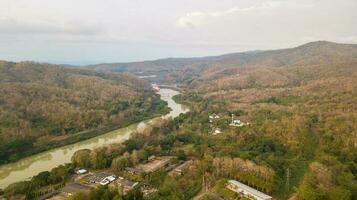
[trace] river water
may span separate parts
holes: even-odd
[[[69,163],[73,154],[80,149],[92,149],[109,144],[121,142],[127,140],[132,132],[143,127],[152,120],[147,120],[142,122],[141,122],[100,135],[96,137],[73,144],[53,149],[31,156],[27,157],[16,162],[0,166],[0,188],[4,188],[10,184],[16,182],[26,180],[43,171],[48,171],[57,166],[62,164]],[[158,93],[161,95],[161,99],[167,102],[172,111],[168,114],[161,117],[167,118],[171,117],[173,118],[179,116],[179,114],[189,111],[184,106],[173,101],[172,97],[180,93],[170,89],[160,89]]]

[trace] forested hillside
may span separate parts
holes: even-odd
[[[275,180],[272,193],[277,197],[284,199],[289,197],[293,199],[357,199],[357,131],[357,45],[349,45],[324,42],[315,42],[291,49],[255,53],[254,55],[234,54],[227,56],[225,60],[211,63],[208,67],[199,70],[195,78],[185,83],[191,92],[183,98],[190,102],[196,102],[197,109],[203,112],[223,113],[227,117],[227,122],[221,122],[219,126],[224,129],[224,134],[216,140],[212,150],[216,152],[223,151],[221,154],[252,160],[257,163],[267,166],[275,171]],[[228,128],[230,113],[235,113],[237,118],[252,124],[243,128]],[[191,71],[198,70],[193,67]],[[180,76],[185,76],[183,71]],[[223,146],[217,147],[222,142]]]
[[[208,145],[205,150],[212,158],[213,169],[220,171],[212,179],[227,178],[235,178],[268,192],[281,199],[291,198],[296,199],[352,199],[357,198],[357,125],[357,45],[351,44],[340,44],[321,41],[306,44],[290,49],[236,53],[213,57],[191,59],[171,67],[181,59],[172,59],[171,65],[167,65],[169,72],[160,77],[161,82],[180,84],[187,89],[183,96],[177,99],[190,104],[195,112],[192,120],[199,120],[197,123],[190,121],[192,134],[202,134],[200,141]],[[253,172],[252,176],[233,173],[228,166],[234,166],[235,160],[242,158],[267,167],[273,171],[274,178],[262,182],[262,178],[253,178],[258,175]],[[204,120],[211,113],[218,113],[225,118],[218,122],[217,126],[225,133],[215,137],[209,136],[212,132]],[[150,62],[136,63],[127,66],[126,70],[134,72],[147,66],[146,70],[151,70],[150,66],[162,62],[163,60]],[[233,112],[239,120],[251,123],[243,128],[233,128],[229,126],[230,117]],[[227,167],[222,170],[222,165]]]
[[[241,89],[258,86],[263,87],[267,87],[292,86],[302,84],[308,81],[344,76],[350,77],[350,75],[356,71],[357,53],[357,45],[339,44],[321,41],[310,43],[291,49],[264,51],[253,53],[243,53],[231,54],[223,56],[218,60],[206,63],[204,68],[196,67],[195,65],[187,67],[188,69],[175,72],[182,77],[187,77],[185,82],[195,86],[199,86],[206,90],[218,90],[220,86],[225,89]],[[193,73],[196,78],[189,80]],[[175,79],[175,75],[170,75]],[[192,71],[189,73],[184,71]]]
[[[227,54],[222,56],[192,59],[173,68],[169,66],[170,72],[165,74],[160,80],[169,83],[177,83],[187,88],[181,100],[190,103],[197,112],[195,118],[201,118],[213,113],[219,113],[225,116],[226,120],[221,120],[219,126],[225,134],[215,137],[214,141],[205,141],[210,144],[207,150],[216,162],[229,162],[226,157],[233,160],[240,158],[251,160],[260,165],[267,166],[275,172],[275,179],[269,183],[260,183],[259,179],[253,180],[248,177],[240,177],[240,181],[247,181],[251,184],[271,192],[277,197],[284,199],[290,197],[294,199],[350,199],[357,198],[357,131],[357,44],[340,44],[322,41],[302,45],[296,48],[266,51]],[[232,128],[228,126],[230,117],[233,112],[241,120],[250,122],[250,126],[242,128]],[[208,124],[202,126],[196,125],[195,133],[209,133]],[[227,170],[221,170],[222,177],[234,178],[234,176],[227,174]],[[131,64],[132,70],[140,67],[135,63]],[[159,61],[146,62],[148,66]]]
[[[88,70],[69,69],[54,65],[26,62],[16,63],[0,61],[0,163],[16,160],[22,156],[40,151],[63,143],[76,141],[89,136],[93,136],[97,133],[84,131],[93,131],[99,128],[105,128],[123,125],[151,116],[155,112],[163,111],[165,106],[154,93],[148,83],[127,74],[112,74],[100,73]]]

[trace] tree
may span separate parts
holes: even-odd
[[[57,167],[52,169],[50,173],[49,179],[52,184],[58,183],[60,182],[64,182],[69,178],[70,174],[70,169],[69,169],[62,165],[61,165]]]
[[[70,196],[69,200],[85,200],[89,199],[89,198],[88,194],[87,194],[83,192],[79,192],[77,193],[73,194],[75,195]]]
[[[41,172],[37,175],[33,177],[31,181],[32,183],[33,184],[39,187],[42,186],[44,186],[48,184],[50,180],[51,174],[50,172],[46,171],[42,172]]]
[[[109,155],[106,154],[106,148],[98,148],[100,149],[95,149],[95,150],[91,152],[90,156],[91,160],[91,166],[96,169],[102,169],[107,167],[111,164],[111,160],[109,156]]]
[[[118,157],[114,159],[113,159],[112,163],[111,168],[116,171],[121,171],[125,169],[127,167],[133,166],[132,165],[132,163],[130,159],[128,158],[130,157],[120,156]]]
[[[140,189],[141,188],[137,187],[131,190],[124,196],[124,200],[143,200],[144,198],[143,199],[143,194]]]
[[[78,167],[89,168],[91,164],[90,159],[91,150],[87,149],[83,149],[83,150],[76,151],[73,155],[71,159],[71,160],[74,165]]]

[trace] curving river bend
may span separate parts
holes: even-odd
[[[61,164],[69,163],[73,154],[80,149],[93,149],[108,144],[122,142],[129,138],[130,134],[149,123],[152,120],[147,120],[141,122],[100,135],[96,137],[73,144],[57,148],[27,157],[16,162],[0,166],[0,188],[4,188],[10,184],[28,179],[42,171],[47,171]],[[171,89],[160,89],[158,93],[161,95],[161,99],[167,102],[169,107],[172,109],[170,113],[162,117],[166,118],[170,117],[174,118],[188,111],[186,107],[173,101],[172,97],[180,93]]]

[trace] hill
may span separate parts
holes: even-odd
[[[222,56],[220,59],[209,63],[205,68],[198,71],[196,75],[197,77],[196,82],[202,82],[209,81],[212,86],[212,81],[216,81],[220,87],[240,88],[248,87],[254,83],[263,86],[274,86],[290,84],[297,84],[303,81],[332,77],[349,75],[355,71],[355,64],[357,61],[357,45],[353,45],[339,44],[327,42],[313,42],[295,48],[289,49],[270,51],[265,51],[252,54],[239,53]]]
[[[209,156],[217,160],[227,157],[234,159],[245,159],[273,170],[276,175],[270,181],[262,183],[260,179],[254,179],[255,173],[245,176],[238,176],[240,180],[258,188],[263,188],[279,199],[353,199],[357,197],[357,154],[357,106],[357,44],[341,44],[323,41],[318,41],[305,44],[294,48],[276,50],[236,53],[212,57],[185,59],[171,59],[128,64],[125,70],[135,74],[139,71],[144,73],[153,69],[152,73],[159,72],[157,81],[179,84],[185,89],[184,95],[178,99],[192,106],[190,121],[182,132],[190,132],[200,136],[201,143],[210,145],[197,146],[196,152],[205,147],[205,157]],[[212,139],[210,128],[204,119],[212,113],[219,113],[224,118],[216,124],[225,133]],[[233,128],[229,126],[232,112],[239,119],[252,125],[242,128]],[[236,177],[228,174],[213,177],[213,179]]]
[[[86,70],[65,68],[60,66],[30,62],[17,63],[0,61],[0,157],[1,163],[16,160],[21,157],[49,148],[71,142],[95,135],[94,130],[123,125],[138,121],[164,109],[164,105],[154,93],[148,83],[144,81],[127,74],[109,74]]]
[[[175,73],[181,76],[192,77],[192,72],[196,72],[195,77],[189,81],[183,82],[188,92],[180,99],[194,105],[200,113],[219,113],[225,116],[227,120],[218,125],[226,133],[216,139],[211,151],[215,152],[211,157],[220,157],[222,154],[251,160],[258,164],[267,166],[275,171],[276,175],[275,180],[271,184],[273,188],[273,196],[280,199],[354,199],[357,195],[357,154],[357,106],[357,81],[357,45],[341,44],[326,42],[313,42],[294,48],[281,50],[265,51],[247,55],[243,53],[226,55],[217,60],[209,62],[204,68],[188,67],[191,72],[186,75],[184,70]],[[239,120],[250,122],[250,126],[238,129],[229,127],[229,117],[233,112]],[[243,178],[239,180],[256,184],[260,187],[258,182]]]

